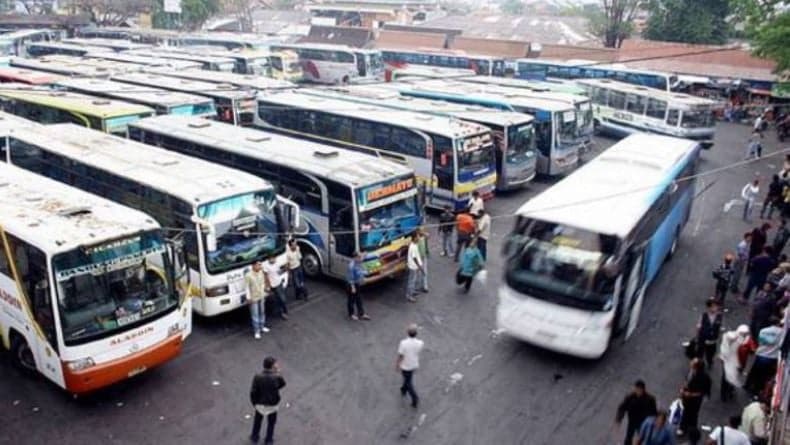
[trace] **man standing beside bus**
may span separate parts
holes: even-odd
[[[408,248],[407,259],[408,276],[407,280],[406,299],[410,302],[414,302],[418,301],[415,297],[416,293],[417,283],[422,281],[420,279],[424,266],[423,261],[424,261],[420,254],[419,242],[420,234],[419,232],[415,232],[411,237],[411,241]]]
[[[360,319],[367,320],[371,318],[365,313],[359,291],[365,277],[365,271],[362,265],[363,256],[361,252],[356,252],[353,258],[348,264],[347,277],[346,276],[348,297],[347,304],[348,315],[350,319],[356,321]]]
[[[292,239],[288,241],[288,247],[286,254],[287,263],[289,274],[289,278],[294,288],[294,298],[298,299],[302,298],[307,299],[307,293],[304,282],[304,271],[301,263],[302,255],[297,244],[296,240]]]
[[[281,319],[288,320],[288,312],[286,304],[285,275],[284,270],[286,266],[277,263],[277,256],[271,255],[263,266],[263,271],[265,275],[266,292],[273,292],[274,296],[274,304],[279,307]]]
[[[446,256],[453,255],[454,253],[452,242],[453,227],[455,223],[455,216],[449,205],[445,205],[444,209],[439,218],[439,232],[441,236],[442,244],[442,256]]]
[[[477,215],[476,226],[477,224],[477,245],[484,260],[487,260],[487,242],[491,234],[491,217],[484,208]]]
[[[261,261],[254,261],[252,268],[245,278],[247,290],[247,294],[250,301],[250,309],[252,326],[255,339],[261,339],[261,332],[266,333],[271,330],[265,326],[265,275],[262,269]]]
[[[468,207],[468,212],[473,215],[478,215],[484,208],[484,201],[479,192],[480,191],[472,191],[472,196],[469,202]]]

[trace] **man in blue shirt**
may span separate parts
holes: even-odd
[[[667,422],[668,413],[664,410],[659,410],[656,416],[652,416],[645,419],[641,426],[636,444],[641,445],[675,445],[675,439],[671,429]]]
[[[365,271],[362,265],[363,256],[360,252],[356,252],[354,258],[349,262],[346,280],[347,280],[347,289],[348,293],[347,308],[350,319],[356,321],[360,319],[367,320],[371,318],[365,313],[362,302],[361,296],[359,290],[365,278]]]

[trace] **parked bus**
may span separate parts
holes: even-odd
[[[597,358],[605,353],[614,334],[624,333],[627,339],[638,323],[646,288],[658,274],[661,266],[677,249],[680,234],[689,217],[694,196],[694,179],[700,151],[698,143],[689,140],[637,133],[619,142],[569,176],[525,204],[519,210],[515,227],[507,242],[504,284],[500,289],[497,316],[498,328],[515,337],[545,348],[580,357]]]
[[[103,50],[103,48],[72,44],[61,42],[40,42],[36,43],[27,44],[25,55],[29,57],[39,57],[53,55],[63,55],[79,57],[83,56],[90,52],[94,52]]]
[[[10,353],[8,357],[22,369],[38,373],[73,395],[87,393],[127,379],[158,366],[179,355],[184,340],[191,332],[191,300],[179,295],[176,287],[180,250],[166,241],[162,228],[148,215],[0,161],[0,342]]]
[[[183,60],[169,59],[153,57],[146,57],[124,52],[119,53],[113,52],[102,51],[100,52],[90,52],[85,56],[92,59],[100,59],[118,62],[131,63],[154,68],[162,68],[166,67],[173,70],[192,69],[202,69],[202,64],[197,62]]]
[[[460,104],[477,105],[485,107],[528,114],[534,117],[533,125],[535,129],[536,147],[538,151],[537,173],[554,176],[568,173],[577,167],[579,162],[579,154],[583,146],[583,140],[579,135],[577,117],[577,113],[573,105],[562,101],[522,96],[506,97],[501,94],[489,94],[479,93],[478,89],[466,87],[461,83],[442,83],[434,81],[431,85],[423,82],[415,84],[400,84],[396,86],[401,95]]]
[[[637,132],[644,132],[662,134],[696,140],[706,149],[712,147],[716,122],[714,113],[717,103],[712,100],[680,93],[667,93],[644,87],[603,79],[586,79],[577,81],[579,85],[587,89],[594,104],[596,126],[603,131],[620,137]]]
[[[465,209],[473,191],[477,191],[485,198],[492,197],[496,183],[496,164],[493,143],[490,130],[480,125],[451,118],[399,110],[294,92],[275,92],[259,97],[255,125],[260,128],[277,130],[287,134],[336,145],[407,164],[414,169],[425,187],[427,205],[437,208],[449,205],[454,209]]]
[[[251,49],[255,50],[268,48],[270,45],[282,42],[284,36],[263,36],[260,34],[212,31],[212,32],[179,35],[176,46],[184,47],[193,46],[213,46],[230,50],[237,49]]]
[[[69,122],[108,133],[126,136],[127,124],[141,118],[148,117],[154,115],[154,110],[148,107],[131,103],[100,98],[83,94],[63,91],[55,91],[30,88],[32,89],[0,89],[0,106],[4,111],[44,124]]]
[[[0,83],[16,83],[39,86],[46,86],[51,85],[64,78],[63,77],[55,74],[12,67],[0,67]]]
[[[253,123],[256,112],[255,92],[251,90],[244,90],[231,85],[190,80],[150,73],[129,73],[112,77],[112,80],[147,87],[181,92],[208,97],[214,100],[218,120],[236,125],[249,125]]]
[[[293,51],[279,51],[273,52],[261,49],[226,50],[222,48],[212,47],[184,46],[168,50],[190,54],[200,54],[231,59],[235,61],[234,73],[250,75],[261,75],[275,79],[296,82],[300,81],[303,75],[298,55]]]
[[[218,57],[206,55],[200,55],[168,50],[165,48],[154,48],[150,49],[129,51],[129,54],[146,57],[153,57],[167,59],[181,60],[200,63],[203,69],[213,71],[233,72],[236,63],[234,59],[223,57]]]
[[[302,67],[304,79],[311,82],[327,84],[347,83],[358,80],[379,80],[384,78],[384,68],[381,53],[376,50],[355,48],[342,45],[338,45],[307,43],[297,43],[295,44],[274,44],[270,46],[270,51],[294,51],[298,56]]]
[[[69,38],[61,40],[64,43],[88,47],[97,47],[118,52],[149,49],[154,47],[152,45],[132,42],[128,40],[113,39],[107,38]]]
[[[480,75],[493,76],[503,76],[505,72],[505,59],[490,56],[478,55],[469,55],[462,51],[419,49],[381,49],[383,61],[392,69],[400,69],[414,65],[423,65],[447,68],[469,69]]]
[[[603,78],[666,91],[670,91],[676,87],[678,83],[677,75],[666,73],[632,69],[618,64],[602,64],[598,62],[577,60],[563,61],[540,59],[518,59],[517,64],[517,77],[527,79],[544,80],[552,78],[563,79],[580,79]]]
[[[287,196],[300,206],[303,218],[296,225],[294,233],[302,252],[305,271],[309,276],[326,275],[344,279],[350,259],[356,251],[362,252],[366,283],[383,279],[404,270],[408,240],[422,221],[422,212],[413,170],[401,165],[355,152],[257,130],[177,116],[164,116],[138,122],[130,131],[130,138],[250,172],[272,182],[280,195]]]
[[[388,68],[385,73],[385,80],[389,82],[408,81],[427,79],[452,79],[465,80],[467,77],[476,75],[474,71],[470,69],[454,68],[444,68],[431,66],[415,65],[410,65],[399,68]]]
[[[163,68],[148,69],[148,72],[165,76],[216,84],[229,85],[241,89],[249,89],[263,92],[272,90],[293,89],[298,85],[287,81],[275,79],[258,75],[247,75],[225,72],[200,70],[194,69],[176,71],[171,69]]]
[[[193,300],[193,308],[199,315],[212,316],[247,305],[247,292],[244,280],[245,273],[252,263],[274,255],[283,263],[286,234],[298,216],[298,208],[292,202],[278,197],[270,183],[244,172],[126,139],[67,124],[55,124],[44,129],[14,131],[10,138],[10,162],[29,170],[73,186],[98,193],[112,200],[148,213],[183,243],[190,280],[189,294]]]
[[[377,86],[359,85],[326,89],[300,89],[304,93],[344,100],[350,100],[362,103],[396,109],[450,117],[483,125],[491,130],[494,143],[496,156],[497,190],[509,190],[521,187],[535,177],[537,156],[535,150],[533,120],[531,116],[520,113],[494,110],[475,106],[453,104],[446,102],[400,96],[397,91]]]
[[[27,49],[28,45],[35,43],[52,42],[60,40],[64,33],[62,31],[51,29],[26,29],[0,34],[0,56],[28,56]]]
[[[455,79],[457,81],[494,86],[507,87],[539,92],[548,92],[565,93],[586,96],[588,91],[579,86],[573,81],[553,79],[547,80],[536,80],[517,78],[498,77],[486,76],[466,76]]]
[[[31,70],[47,72],[66,76],[81,77],[105,78],[115,74],[138,71],[142,70],[144,66],[135,64],[118,62],[104,61],[97,59],[90,59],[68,56],[51,55],[35,59],[13,57],[10,62],[11,67],[17,67]]]
[[[147,106],[155,110],[157,114],[176,114],[215,118],[216,110],[212,99],[202,96],[173,91],[158,89],[103,79],[72,78],[57,82],[57,87],[74,92]]]

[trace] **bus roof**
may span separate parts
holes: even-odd
[[[431,48],[426,47],[422,48],[377,48],[378,51],[385,52],[419,54],[439,56],[457,57],[461,57],[483,59],[494,60],[498,57],[488,55],[467,53],[466,51],[441,48]]]
[[[0,98],[12,99],[71,111],[89,116],[94,116],[102,119],[130,115],[154,113],[154,110],[149,107],[116,100],[106,99],[79,93],[30,88],[26,90],[22,89],[4,90],[0,89]]]
[[[0,131],[14,130],[15,129],[25,127],[39,127],[43,126],[43,124],[27,119],[17,115],[0,110]]]
[[[599,87],[617,90],[629,94],[646,95],[652,98],[666,101],[669,103],[685,105],[690,107],[701,106],[714,106],[718,102],[706,98],[675,92],[668,92],[651,88],[621,82],[607,79],[577,79],[576,82],[580,85],[585,85],[593,87]]]
[[[169,59],[154,57],[147,57],[124,52],[108,52],[103,50],[99,52],[88,52],[85,56],[89,58],[98,59],[109,60],[132,63],[148,66],[160,67],[167,66],[176,69],[201,68],[203,65],[198,62],[183,60]]]
[[[0,78],[13,81],[14,82],[20,82],[33,85],[41,85],[52,84],[64,78],[57,74],[38,71],[15,67],[0,67]]]
[[[202,70],[198,69],[176,70],[164,68],[154,68],[146,71],[153,73],[159,74],[167,76],[219,84],[227,84],[242,88],[249,88],[259,90],[286,89],[296,88],[296,84],[288,81],[270,78],[260,75],[251,75],[227,72]]]
[[[16,30],[11,32],[0,34],[0,41],[5,41],[12,40],[34,36],[42,34],[56,35],[60,35],[61,31],[45,28],[40,28],[36,29],[26,29]]]
[[[134,50],[138,49],[151,48],[152,45],[138,43],[120,39],[100,38],[69,38],[61,40],[65,43],[81,46],[87,46],[109,48],[119,48],[123,50]]]
[[[511,99],[520,97],[538,100],[556,101],[573,104],[576,104],[591,101],[587,96],[562,92],[548,91],[531,91],[526,89],[507,86],[462,82],[452,80],[436,79],[424,79],[426,80],[412,82],[412,84],[421,87],[431,88],[434,86],[441,88],[449,88],[469,94],[482,94],[503,96],[504,98]]]
[[[103,198],[5,163],[0,163],[0,225],[8,232],[16,234],[45,251],[51,254],[67,251],[77,247],[91,245],[115,239],[121,236],[159,228],[159,224],[152,218],[146,214]]]
[[[235,64],[235,60],[230,58],[207,55],[203,55],[173,51],[169,51],[165,49],[155,48],[148,49],[129,51],[129,54],[137,55],[147,57],[156,57],[160,58],[193,61],[204,63],[231,64]]]
[[[281,48],[300,49],[332,50],[341,51],[365,53],[380,53],[380,50],[376,49],[368,49],[358,48],[340,44],[318,43],[276,43],[269,46],[277,49]]]
[[[562,92],[580,95],[585,95],[586,93],[584,89],[572,82],[561,80],[536,80],[516,78],[511,78],[490,76],[473,75],[456,79],[463,82],[490,85],[496,85],[506,87],[520,88],[526,90],[550,92]]]
[[[426,65],[410,64],[405,67],[392,69],[392,72],[397,74],[398,79],[401,79],[405,77],[414,78],[441,78],[445,79],[450,78],[463,78],[459,80],[465,80],[466,77],[475,75],[475,71],[471,69],[461,68],[449,68]]]
[[[128,64],[120,63],[116,63],[115,66],[100,66],[88,63],[85,59],[66,56],[46,56],[35,59],[31,59],[16,57],[12,57],[10,61],[11,66],[13,66],[48,72],[53,72],[58,74],[71,75],[90,77],[106,77],[129,69]]]
[[[251,99],[254,93],[248,91],[242,90],[235,86],[227,84],[221,84],[192,80],[178,78],[159,74],[147,73],[124,73],[124,74],[113,76],[112,80],[163,89],[171,90],[212,97],[219,97],[233,100],[246,99]]]
[[[97,94],[130,101],[134,103],[142,103],[150,107],[161,106],[170,107],[180,105],[213,103],[211,99],[207,97],[185,93],[125,83],[105,79],[72,78],[59,81],[56,85],[85,94]]]
[[[194,206],[226,197],[272,188],[270,183],[256,176],[234,169],[160,148],[72,124],[53,124],[41,129],[22,129],[14,132],[14,137],[55,150],[62,155],[144,184],[169,195],[175,196]]]
[[[528,124],[533,121],[533,117],[527,114],[516,112],[496,110],[479,106],[459,104],[453,104],[448,102],[402,96],[395,90],[383,86],[371,85],[353,85],[344,87],[328,88],[300,89],[299,91],[309,94],[316,94],[325,97],[329,95],[342,100],[364,101],[381,106],[418,112],[438,114],[451,116],[463,120],[477,122],[485,125],[508,126]]]
[[[86,53],[92,51],[97,51],[104,50],[104,48],[97,46],[92,46],[82,45],[71,43],[62,42],[30,42],[25,46],[32,47],[36,46],[44,48],[52,48],[58,50],[81,51]]]
[[[453,138],[464,137],[488,131],[486,127],[452,118],[408,111],[394,110],[390,108],[372,105],[362,105],[347,100],[326,98],[298,92],[298,90],[292,91],[275,91],[259,97],[259,101],[287,107],[291,106],[318,111],[322,111],[349,116],[356,118],[403,126],[426,132]]]
[[[164,115],[135,121],[132,127],[182,138],[214,147],[230,152],[283,164],[306,173],[323,177],[353,186],[363,186],[378,182],[393,176],[413,174],[413,170],[401,164],[356,152],[300,139],[224,123],[186,116]]]
[[[620,141],[552,187],[528,201],[517,211],[518,215],[564,224],[598,233],[623,237],[629,234],[653,203],[656,193],[673,180],[681,161],[699,144],[694,141],[666,136],[643,134],[632,135]]]

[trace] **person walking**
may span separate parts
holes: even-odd
[[[683,405],[683,411],[681,421],[676,433],[680,436],[687,434],[690,436],[698,434],[699,413],[701,409],[704,398],[710,395],[711,385],[711,380],[704,368],[704,364],[700,358],[693,358],[690,362],[690,370],[680,394]]]
[[[414,373],[419,367],[420,354],[424,347],[424,342],[417,338],[418,328],[416,324],[411,324],[407,330],[407,337],[400,341],[397,354],[396,369],[401,373],[403,380],[400,390],[402,396],[410,395],[411,401],[411,407],[418,408],[419,398],[413,384],[413,377]]]
[[[477,241],[475,236],[471,236],[468,246],[464,250],[462,257],[461,264],[456,276],[456,283],[464,286],[464,291],[468,293],[475,275],[483,268],[485,261],[477,245]]]
[[[747,141],[747,151],[745,159],[747,160],[752,159],[757,159],[761,157],[762,147],[760,140],[761,138],[761,134],[757,132],[753,132]]]
[[[472,215],[476,215],[480,213],[484,208],[484,201],[479,192],[479,191],[472,191],[472,196],[469,202],[467,211]]]
[[[790,228],[787,227],[787,221],[783,218],[780,222],[779,226],[775,235],[772,244],[773,252],[773,256],[775,260],[781,255],[787,243],[790,238]]]
[[[765,223],[758,227],[754,228],[751,233],[751,240],[749,248],[749,261],[762,252],[767,242],[768,236],[768,231],[772,227],[770,223]],[[747,262],[747,272],[749,267]]]
[[[668,422],[668,413],[664,410],[659,410],[656,415],[646,418],[640,427],[638,436],[632,444],[639,445],[675,445],[675,440]]]
[[[288,311],[286,303],[286,284],[287,280],[284,272],[287,266],[277,262],[277,256],[271,255],[268,259],[268,261],[263,264],[262,269],[265,275],[265,291],[272,292],[275,297],[273,303],[277,306],[280,316],[284,320],[288,320]]]
[[[651,416],[656,416],[657,412],[657,406],[655,397],[647,392],[645,384],[643,380],[637,380],[634,385],[631,391],[623,400],[618,407],[615,418],[615,424],[619,430],[626,415],[628,417],[623,445],[632,445],[634,436],[638,431],[645,419]]]
[[[735,293],[739,292],[739,285],[742,274],[750,258],[749,253],[751,241],[751,232],[747,232],[743,234],[743,239],[737,244],[736,249],[735,260],[733,266],[733,274],[731,284],[731,291]]]
[[[487,261],[487,243],[491,234],[491,218],[487,211],[484,209],[477,214],[476,224],[477,234],[477,245],[484,261]]]
[[[277,421],[277,416],[279,405],[281,399],[280,390],[286,386],[286,382],[282,376],[277,361],[274,357],[268,356],[263,359],[263,369],[262,373],[256,374],[253,379],[250,392],[250,400],[254,408],[255,412],[250,440],[254,443],[258,443],[260,430],[263,418],[266,417],[267,422],[266,433],[264,440],[265,445],[273,444],[274,429]]]
[[[721,332],[723,317],[719,301],[715,298],[709,298],[706,302],[706,310],[701,316],[697,326],[698,357],[703,358],[707,367],[712,369],[714,359],[717,349],[718,342]]]
[[[424,264],[423,260],[420,254],[419,244],[420,232],[415,232],[411,238],[407,253],[407,266],[408,272],[406,294],[407,301],[412,302],[417,302],[416,296],[417,288],[418,283],[421,283],[421,275]]]
[[[296,240],[292,239],[288,241],[288,247],[286,251],[286,257],[289,276],[289,282],[293,285],[294,291],[294,298],[299,299],[303,298],[307,300],[308,296],[304,280],[304,270],[302,266],[302,255]]]
[[[746,381],[746,389],[754,394],[760,394],[764,389],[767,382],[775,375],[782,342],[784,336],[784,332],[779,319],[774,317],[771,325],[760,330],[757,340],[757,349],[755,353],[755,359]]]
[[[706,441],[706,445],[751,445],[748,435],[739,430],[741,423],[741,416],[737,415],[729,417],[728,421],[728,425],[718,426],[711,432]]]
[[[456,217],[456,248],[453,261],[458,262],[460,254],[462,253],[464,247],[469,244],[469,240],[476,230],[476,226],[475,221],[472,215],[466,212],[461,212]]]
[[[727,293],[731,286],[735,272],[734,265],[733,265],[735,257],[730,252],[724,255],[723,261],[713,272],[713,277],[715,281],[714,298],[723,306]]]
[[[740,300],[741,303],[747,303],[750,297],[752,291],[756,288],[761,288],[765,282],[769,274],[776,266],[776,262],[773,258],[772,247],[766,245],[761,253],[750,260],[747,284],[743,294]]]
[[[780,208],[783,200],[783,185],[778,174],[774,174],[762,206],[760,213],[760,218],[764,220],[766,210],[768,210],[767,218],[771,219],[775,209]]]
[[[245,277],[245,282],[248,294],[252,328],[255,339],[261,339],[261,333],[266,333],[271,330],[265,324],[266,319],[265,314],[265,275],[262,269],[262,265],[261,261],[255,261],[250,271]]]
[[[749,326],[751,335],[753,339],[757,340],[760,332],[763,328],[770,326],[777,313],[777,301],[773,291],[774,289],[770,283],[765,283],[763,289],[758,292],[751,306]]]
[[[439,219],[439,225],[438,229],[442,243],[442,251],[441,256],[446,256],[453,255],[454,253],[452,238],[455,222],[455,215],[452,211],[450,205],[445,205]]]
[[[769,436],[767,428],[768,417],[770,413],[770,408],[768,402],[763,399],[758,399],[747,405],[743,410],[741,416],[742,423],[739,430],[748,435],[751,445],[767,445]]]
[[[347,275],[346,279],[347,283],[347,305],[348,315],[350,319],[356,321],[360,319],[367,320],[371,320],[364,310],[360,292],[360,288],[364,281],[365,275],[365,271],[362,265],[363,257],[362,252],[356,252],[353,258],[348,265]]]
[[[417,230],[419,237],[418,244],[420,256],[422,260],[421,279],[421,291],[425,293],[429,293],[428,276],[428,264],[429,256],[428,233],[423,227]]]
[[[748,183],[743,187],[741,192],[741,196],[744,201],[743,220],[746,221],[751,221],[751,215],[755,202],[759,195],[760,188],[759,187],[759,179],[754,179],[752,182]]]
[[[749,338],[749,327],[746,325],[740,325],[736,330],[725,332],[720,343],[719,354],[719,358],[722,363],[722,375],[720,387],[720,397],[722,402],[728,401],[734,398],[735,392],[735,388],[741,388],[744,383],[744,379],[742,371],[743,367],[738,353],[741,346],[747,342]]]

